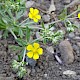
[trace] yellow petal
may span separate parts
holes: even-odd
[[[39,48],[40,46],[38,43],[34,43],[33,45],[35,49]]]
[[[39,12],[39,10],[38,9],[34,9],[34,14],[38,14]]]
[[[40,15],[36,15],[37,20],[38,19],[41,19],[41,16]]]
[[[33,50],[33,46],[31,45],[29,45],[25,48],[28,50]]]
[[[43,53],[43,49],[41,48],[40,47],[37,51],[39,55],[42,55]]]
[[[28,52],[26,55],[30,58],[34,57],[33,56],[33,52]]]
[[[33,13],[34,11],[34,9],[32,8],[30,8],[30,13]]]
[[[80,13],[78,13],[78,18],[80,18]]]
[[[33,56],[33,58],[34,60],[39,59],[39,56],[36,52]]]
[[[33,14],[29,13],[29,18],[33,19],[32,18],[32,15]]]
[[[34,20],[33,18],[34,22],[38,22],[38,19],[34,18]]]

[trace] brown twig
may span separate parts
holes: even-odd
[[[39,10],[44,13],[48,14],[48,12],[43,10],[42,9],[38,7]]]

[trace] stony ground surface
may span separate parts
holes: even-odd
[[[11,62],[12,60],[11,55],[11,51],[9,54],[8,49],[8,45],[7,40],[0,40],[0,80],[14,80],[13,76],[14,78],[14,75],[12,75],[11,68]]]
[[[49,47],[45,48],[47,47],[43,47],[44,49],[44,53],[41,57],[37,62],[36,66],[33,68],[29,66],[26,66],[27,72],[26,76],[21,80],[80,80],[80,29],[78,30],[74,30],[76,31],[69,34],[65,34],[65,38],[70,44],[71,45],[67,45],[66,49],[65,47],[64,50],[66,52],[62,52],[61,49],[63,49],[59,46],[60,44],[56,45],[58,46],[50,45],[45,45]],[[15,78],[16,76],[12,71],[11,67],[11,63],[12,59],[14,59],[16,57],[16,53],[11,50],[8,46],[10,45],[14,45],[15,43],[14,39],[10,36],[6,39],[4,39],[0,38],[0,80],[18,80]],[[39,8],[42,12],[41,14],[42,14],[43,19],[45,23],[50,23],[48,22],[54,21],[52,17],[48,14],[45,14],[45,10],[46,12],[49,8],[51,2],[50,1],[52,0],[45,0],[47,1],[39,0],[33,0],[35,4],[29,5],[27,5],[28,9],[30,7],[35,7]],[[65,1],[60,0],[56,0],[54,1],[55,5],[57,14],[61,13],[60,12],[65,6],[66,5],[70,4],[71,1],[74,1],[72,0],[63,0]],[[72,63],[68,64],[66,62],[62,64],[59,63],[55,58],[53,52],[56,53],[58,53],[60,58],[62,61],[63,62],[64,62],[64,58],[68,63],[69,59],[72,59]],[[78,25],[80,26],[79,20],[74,20],[73,22]],[[71,10],[69,11],[74,11],[76,8],[71,7]],[[68,51],[69,50],[68,47],[70,47],[71,47],[72,52]],[[42,46],[44,46],[43,43]],[[53,51],[52,49],[53,47]],[[74,56],[74,60],[73,58]],[[62,44],[62,41],[61,42]],[[48,50],[49,49],[51,50]]]
[[[44,54],[38,61],[35,67],[33,68],[32,68],[29,66],[27,66],[27,72],[28,70],[27,74],[24,79],[24,80],[28,79],[26,80],[80,80],[80,63],[79,65],[80,61],[80,43],[79,41],[75,41],[75,43],[75,44],[71,42],[70,43],[74,49],[75,52],[74,56],[75,54],[75,59],[73,63],[67,65],[63,64],[62,65],[57,62],[54,57],[53,54],[46,50],[44,50]],[[15,44],[14,40],[13,42],[11,38],[10,40],[1,39],[0,42],[0,80],[16,80],[15,78],[15,74],[12,73],[11,67],[11,63],[12,59],[16,56],[14,52],[12,52],[9,48],[8,50],[8,45]],[[71,71],[67,74],[66,72],[66,75],[62,73],[64,73],[65,71],[69,70]],[[72,70],[73,72],[70,74],[69,74]],[[74,40],[72,40],[73,41],[74,43]],[[76,47],[73,46],[75,45]],[[73,73],[75,72],[76,74]],[[78,37],[80,37],[79,35]],[[64,57],[66,57],[65,55]],[[76,50],[77,49],[79,50]]]

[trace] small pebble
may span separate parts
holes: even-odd
[[[30,69],[27,69],[27,73],[28,75],[32,72],[31,71]]]
[[[42,41],[42,37],[37,30],[36,34],[36,38],[39,39],[41,40],[39,41]]]
[[[76,20],[72,22],[74,22],[74,26],[75,24],[79,29],[80,27],[80,23]]]
[[[76,72],[75,71],[67,70],[63,72],[63,75],[70,76],[76,76]]]
[[[75,36],[77,37],[74,37],[74,40],[79,41],[80,41],[80,37],[79,36]]]
[[[78,46],[74,44],[73,47],[73,48],[75,51],[80,49],[79,48]]]
[[[73,32],[69,34],[70,39],[71,38],[75,37],[74,33]]]
[[[53,46],[47,46],[46,49],[48,51],[53,54],[54,54],[54,50]]]
[[[77,42],[77,44],[80,48],[80,42]]]
[[[48,15],[43,15],[43,18],[44,22],[49,22],[50,20],[50,16]]]
[[[52,3],[49,8],[48,12],[50,15],[50,13],[55,11],[56,9],[55,5],[53,4],[55,3]]]
[[[73,49],[70,42],[67,40],[62,41],[59,45],[59,48],[61,53],[61,57],[64,63],[69,64],[73,62],[74,60]]]
[[[64,0],[64,4],[69,4],[71,1],[72,0]]]
[[[44,77],[47,77],[49,75],[45,74],[44,73]]]
[[[26,1],[26,5],[25,3],[26,8],[30,8],[35,2],[33,1]]]
[[[13,57],[15,58],[13,59],[18,60],[18,56],[17,55]],[[13,54],[10,55],[13,56]]]

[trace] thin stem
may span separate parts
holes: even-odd
[[[47,24],[48,25],[60,22],[63,20],[58,20]],[[75,19],[79,17],[75,17],[73,18],[66,18],[69,19]],[[70,14],[70,16],[71,16],[71,15]]]
[[[28,18],[24,20],[18,25],[21,25],[26,21],[30,18]]]
[[[66,17],[67,19],[75,19],[79,17],[69,18],[67,17],[69,17],[73,15],[74,14],[80,10],[77,10],[75,11]],[[60,22],[63,20],[58,20],[47,24],[48,25]],[[35,27],[32,27],[36,29],[43,29],[41,28],[40,28],[41,26],[42,25],[36,25],[38,26],[39,26],[39,28],[38,27],[37,28],[35,24]],[[20,25],[26,21],[28,19],[24,20],[21,24],[20,22]],[[23,26],[24,29],[26,26]],[[46,25],[46,24],[45,23],[45,25]]]
[[[59,20],[46,24],[48,25],[56,23],[61,22],[61,20]]]
[[[13,29],[9,29],[9,30],[14,37],[16,40],[17,38],[17,37],[12,30]]]
[[[21,15],[21,16],[16,19],[17,20],[21,18],[23,16],[24,16],[25,13]],[[16,15],[17,15],[17,14],[16,13]]]
[[[30,29],[44,29],[40,27],[42,26],[40,25],[35,26],[37,25],[35,25],[29,26]],[[22,28],[26,28],[26,26],[19,26]]]
[[[24,52],[22,62],[24,62],[26,52],[26,48],[25,47]]]
[[[25,23],[21,26],[30,25],[28,24],[33,24],[35,22],[27,22],[29,23]]]
[[[33,43],[39,40],[44,39],[42,38],[38,38],[34,40],[30,43]]]
[[[36,25],[38,26],[34,25],[33,26],[28,28],[33,29],[44,29],[40,27],[42,26],[40,25]],[[48,25],[60,22],[63,20],[58,20],[53,22],[46,24],[43,25]],[[75,17],[73,18],[66,18],[69,19],[75,19],[79,17]],[[26,26],[25,26],[21,26],[19,27],[26,28]]]
[[[79,17],[75,17],[73,18],[67,18],[70,19],[77,19]]]
[[[67,18],[78,12],[80,10],[77,10],[75,11],[69,15],[68,14]]]

